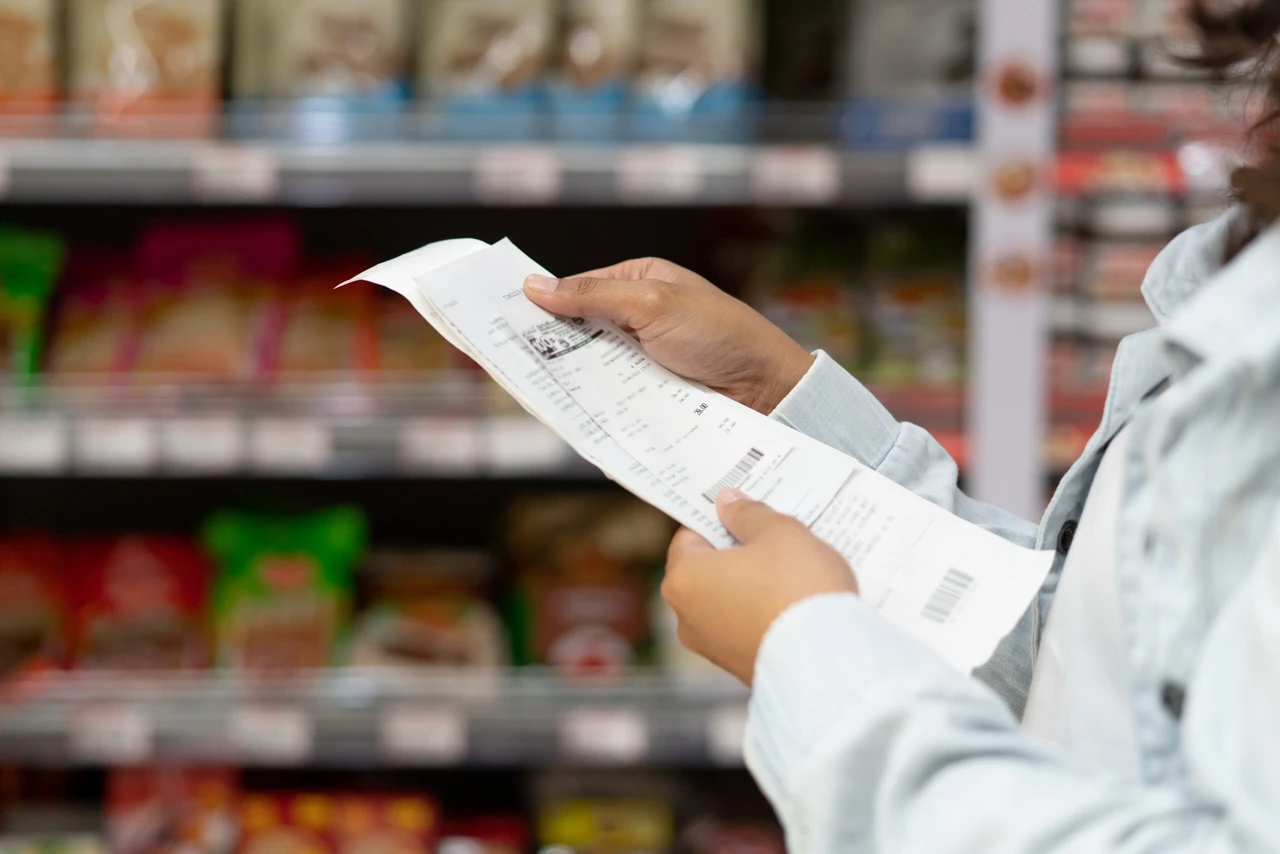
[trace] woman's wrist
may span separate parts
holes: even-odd
[[[761,391],[753,408],[766,415],[771,414],[804,378],[816,361],[815,357],[797,344],[794,348],[772,366],[760,384]]]

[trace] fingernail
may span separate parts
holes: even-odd
[[[531,290],[544,293],[551,293],[556,291],[559,285],[560,280],[540,275],[530,275],[526,280],[525,284]]]
[[[722,490],[717,497],[721,504],[727,505],[744,500],[749,500],[749,496],[740,490],[732,488]]]

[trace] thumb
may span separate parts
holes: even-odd
[[[523,290],[529,299],[547,311],[564,316],[601,318],[622,326],[639,328],[652,321],[661,302],[664,283],[648,280],[615,280],[587,276],[561,279],[555,279],[539,275],[527,277]]]
[[[792,518],[775,511],[766,504],[752,500],[744,493],[736,489],[727,489],[720,492],[717,498],[717,507],[720,520],[739,543],[748,544],[778,525],[788,523]]]

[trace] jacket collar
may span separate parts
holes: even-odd
[[[1245,226],[1246,212],[1239,206],[1235,206],[1216,219],[1186,230],[1167,245],[1150,267],[1142,285],[1142,294],[1157,320],[1162,324],[1167,321],[1212,278],[1222,269],[1229,241],[1236,230]]]
[[[1215,275],[1209,275],[1202,285],[1180,295],[1176,291],[1187,284],[1187,278],[1170,278],[1170,287],[1156,297],[1176,304],[1176,313],[1162,325],[1163,339],[1177,369],[1185,370],[1197,363],[1236,353],[1246,359],[1261,357],[1280,345],[1280,222],[1266,228],[1234,259]],[[1206,258],[1189,256],[1186,273],[1204,273],[1196,264],[1207,262]],[[1228,232],[1224,230],[1213,236],[1225,241]],[[1221,227],[1223,220],[1210,224]],[[1200,249],[1208,248],[1208,240]]]

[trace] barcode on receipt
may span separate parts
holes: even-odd
[[[722,478],[701,495],[707,501],[714,504],[719,493],[724,490],[741,486],[764,457],[764,452],[753,448]]]
[[[947,571],[942,580],[930,596],[921,613],[924,618],[940,624],[946,623],[966,596],[975,580],[973,576],[960,570],[953,568]]]

